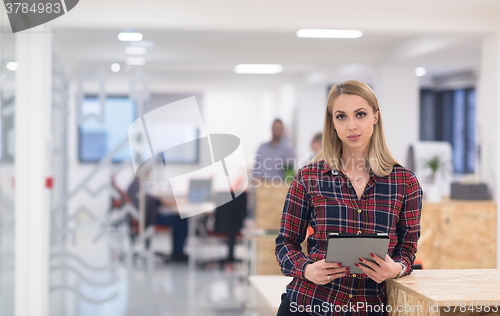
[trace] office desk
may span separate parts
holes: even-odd
[[[193,215],[188,217],[188,242],[189,247],[188,254],[189,254],[188,265],[190,270],[193,271],[195,268],[197,257],[197,242],[196,229],[199,223],[198,218],[205,216],[201,212],[208,209],[214,210],[216,206],[214,202],[207,202],[195,204],[185,202],[182,206],[183,206],[183,210],[195,215]],[[184,215],[188,215],[185,212]]]
[[[257,307],[259,311],[261,316],[276,315],[281,302],[281,295],[284,291],[285,287],[292,281],[292,277],[288,277],[281,275],[252,275],[248,277],[250,282],[253,285],[257,292],[259,297]]]
[[[431,316],[446,315],[475,316],[500,315],[500,269],[456,269],[450,270],[440,269],[438,270],[415,270],[411,275],[398,279],[386,281],[387,287],[387,304],[391,306],[393,310],[389,315],[408,315]],[[408,310],[406,311],[396,311],[398,305]]]
[[[450,316],[454,315],[465,316],[485,316],[500,315],[500,269],[448,270],[440,269],[438,270],[416,270],[410,275],[400,279],[386,280],[387,290],[387,305],[391,306],[393,310],[388,314],[392,316],[407,316],[411,315],[420,316],[439,316],[443,315]],[[276,315],[281,301],[280,297],[286,285],[290,282],[292,278],[279,275],[251,275],[249,280],[259,294],[261,304],[257,307],[262,315]],[[460,304],[465,307],[460,310]],[[402,310],[397,311],[399,305]]]

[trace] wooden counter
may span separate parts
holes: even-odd
[[[500,315],[500,269],[444,270],[416,270],[410,275],[399,279],[386,281],[387,287],[387,304],[392,306],[393,311],[388,315],[408,315],[431,316],[443,315],[478,316]],[[396,311],[398,305],[407,308],[407,312]],[[460,311],[460,305],[464,306]]]
[[[443,315],[450,316],[454,315],[465,316],[485,316],[500,315],[500,269],[494,269],[448,270],[440,269],[438,270],[416,270],[410,275],[399,279],[386,281],[387,289],[387,305],[391,306],[393,310],[388,314],[391,316],[434,316]],[[248,279],[260,296],[258,309],[262,316],[275,315],[280,304],[283,291],[292,278],[281,275],[252,275]],[[460,305],[464,306],[460,312]],[[386,305],[385,310],[389,310]]]

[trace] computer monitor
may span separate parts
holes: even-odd
[[[188,199],[189,203],[200,203],[207,202],[212,200],[211,192],[212,186],[212,179],[191,179],[189,184],[189,188]]]

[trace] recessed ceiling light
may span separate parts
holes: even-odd
[[[140,66],[145,64],[146,63],[146,59],[142,57],[127,57],[126,60],[126,64],[129,65]]]
[[[240,64],[236,66],[235,66],[234,70],[236,73],[243,74],[274,74],[279,73],[283,71],[283,66],[280,64]]]
[[[144,36],[140,33],[136,32],[121,32],[120,34],[119,32],[118,39],[121,41],[141,41],[143,37]]]
[[[147,48],[143,47],[139,47],[129,46],[125,48],[126,55],[127,54],[132,54],[139,55],[146,54],[147,50]]]
[[[420,77],[426,75],[427,71],[426,68],[422,67],[419,67],[415,69],[415,74]]]
[[[15,71],[18,69],[19,65],[17,62],[7,62],[6,65],[6,67],[8,70]]]
[[[121,68],[120,64],[116,63],[113,63],[111,66],[111,70],[114,72],[119,72]]]
[[[358,38],[363,35],[362,31],[358,30],[346,30],[324,29],[302,29],[296,32],[297,37],[306,38]]]

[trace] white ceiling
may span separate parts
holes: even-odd
[[[347,1],[321,0],[184,0],[180,1],[126,0],[83,0],[71,11],[50,23],[60,54],[74,72],[108,69],[113,62],[124,64],[126,43],[118,41],[117,35],[120,31],[132,29],[142,32],[144,39],[156,43],[146,54],[147,64],[142,68],[147,75],[179,86],[188,82],[194,85],[216,81],[220,83],[240,81],[244,84],[249,82],[272,83],[315,83],[340,79],[352,75],[370,76],[378,64],[393,63],[414,67],[421,66],[428,68],[432,75],[477,68],[480,62],[481,39],[485,35],[500,30],[500,1],[492,0],[404,0],[351,0]],[[301,28],[361,29],[365,35],[358,39],[311,39],[297,38],[294,33]],[[235,75],[232,68],[239,63],[280,63],[284,65],[284,73],[271,76]]]
[[[410,32],[470,32],[475,33],[496,30],[500,24],[498,17],[499,2],[495,0],[341,0],[161,0],[82,0],[74,10],[54,21],[54,25],[67,27],[102,28],[117,28],[125,27],[145,29],[175,29],[211,31],[215,30],[250,31],[272,32],[277,31],[293,31],[299,28],[360,28],[366,30],[395,33]]]

